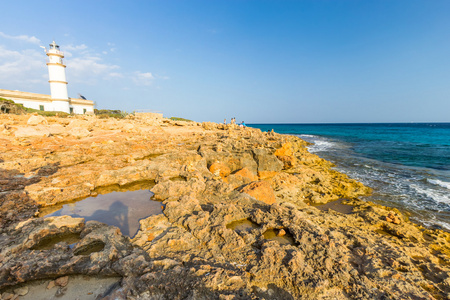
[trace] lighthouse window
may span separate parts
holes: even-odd
[[[39,107],[40,111],[44,111],[44,105],[39,105]]]

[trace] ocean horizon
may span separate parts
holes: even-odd
[[[295,135],[313,144],[308,147],[309,151],[336,164],[336,169],[372,188],[373,194],[361,199],[387,206],[397,208],[410,215],[411,220],[428,227],[442,229],[450,231],[450,122],[416,122],[414,123],[284,123],[248,124],[248,126],[258,128],[264,131],[273,130],[278,133]]]

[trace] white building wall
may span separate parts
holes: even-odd
[[[76,114],[92,114],[94,113],[94,109],[93,106],[87,105],[86,105],[75,104],[71,105],[73,109],[73,113]],[[86,112],[84,111],[85,109],[86,111]]]
[[[52,99],[50,95],[8,90],[0,89],[0,97],[12,100],[16,103],[22,104],[25,107],[31,108],[39,110],[41,105],[44,106],[44,111],[61,111],[65,112],[70,113],[70,108],[74,108],[73,109],[72,113],[77,114],[83,114],[86,108],[86,114],[94,114],[94,102],[90,100],[81,99],[75,98],[71,98],[67,100],[59,101],[55,99]]]
[[[40,105],[44,106],[44,111],[53,111],[53,103],[49,102],[44,102],[30,101],[19,99],[11,99],[16,103],[21,104],[25,107],[40,110]]]

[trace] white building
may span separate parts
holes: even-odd
[[[0,89],[0,97],[12,100],[17,103],[21,104],[26,107],[46,111],[58,111],[77,114],[94,114],[94,102],[87,99],[69,98],[68,95],[66,75],[65,71],[66,67],[63,62],[64,54],[60,49],[58,45],[53,41],[48,50],[44,48],[48,57],[47,63],[49,75],[50,91],[51,95],[40,94],[8,90]]]

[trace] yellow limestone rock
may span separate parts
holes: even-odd
[[[276,200],[274,192],[269,182],[263,181],[256,181],[258,182],[253,182],[243,188],[241,191],[257,199],[258,200],[270,205],[276,202]]]

